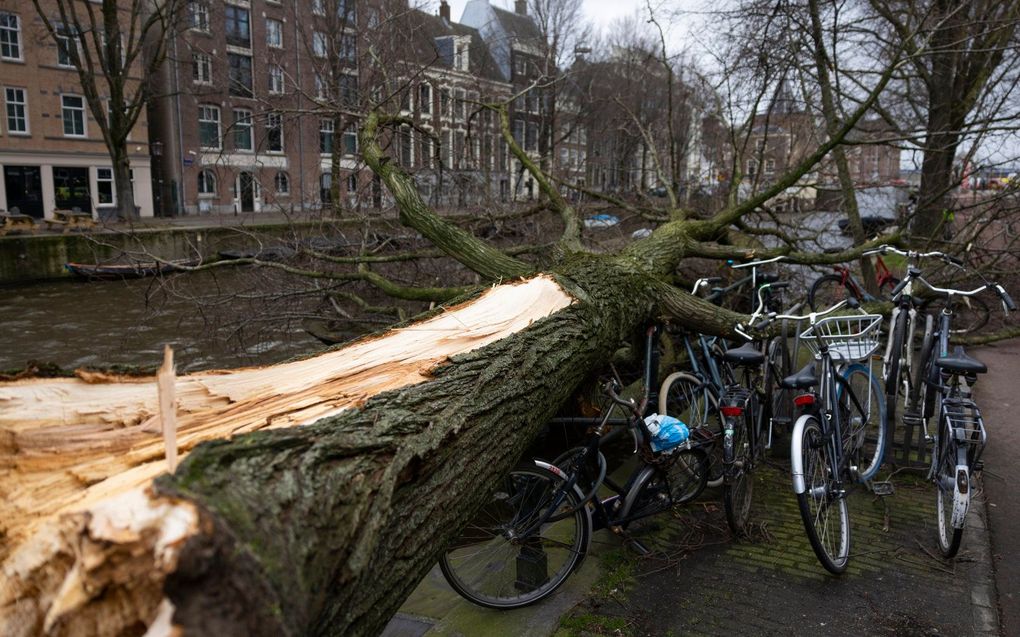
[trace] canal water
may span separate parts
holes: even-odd
[[[102,366],[117,364],[148,367],[160,364],[164,343],[174,347],[177,367],[183,371],[273,363],[322,348],[321,344],[301,329],[299,318],[275,316],[271,293],[264,302],[250,274],[239,269],[223,272],[181,274],[166,278],[107,281],[59,281],[0,288],[0,370],[23,369],[29,361],[53,363],[68,369],[89,365]]]

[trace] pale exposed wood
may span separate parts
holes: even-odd
[[[172,348],[167,344],[164,349],[164,362],[157,374],[157,381],[160,412],[159,416],[165,451],[167,470],[172,473],[176,469],[178,454],[176,436],[176,407],[175,382],[175,373]]]
[[[450,357],[478,348],[514,333],[570,304],[572,300],[551,277],[540,276],[517,284],[496,286],[481,296],[430,319],[303,360],[268,367],[206,372],[177,378],[177,445],[182,457],[199,442],[257,430],[308,424],[360,403],[379,393],[428,380],[432,369]],[[0,385],[0,535],[0,561],[44,521],[54,515],[90,509],[106,499],[145,485],[164,470],[165,445],[158,432],[146,431],[145,423],[160,412],[155,379],[91,377],[89,382],[79,378],[23,380]]]

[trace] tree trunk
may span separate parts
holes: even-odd
[[[130,160],[126,142],[111,148],[111,156],[116,197],[117,212],[120,217],[126,220],[132,220],[138,217],[136,207],[131,176],[131,169]]]

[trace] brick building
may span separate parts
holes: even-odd
[[[0,0],[0,96],[3,102],[3,117],[0,125],[0,209],[19,212],[39,219],[52,218],[54,209],[79,209],[99,218],[112,211],[117,199],[111,160],[101,132],[85,98],[79,78],[69,56],[50,35],[31,2],[23,0]],[[154,215],[147,124],[144,111],[129,136],[129,147],[135,202],[142,217]],[[134,67],[134,79],[141,81],[141,60]],[[96,80],[101,92],[102,81]]]

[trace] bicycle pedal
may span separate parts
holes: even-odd
[[[920,414],[916,413],[904,413],[902,416],[902,421],[905,425],[910,426],[918,426],[922,424],[922,420]]]
[[[870,484],[872,492],[877,496],[884,497],[894,495],[895,491],[893,483],[888,481],[872,481]]]

